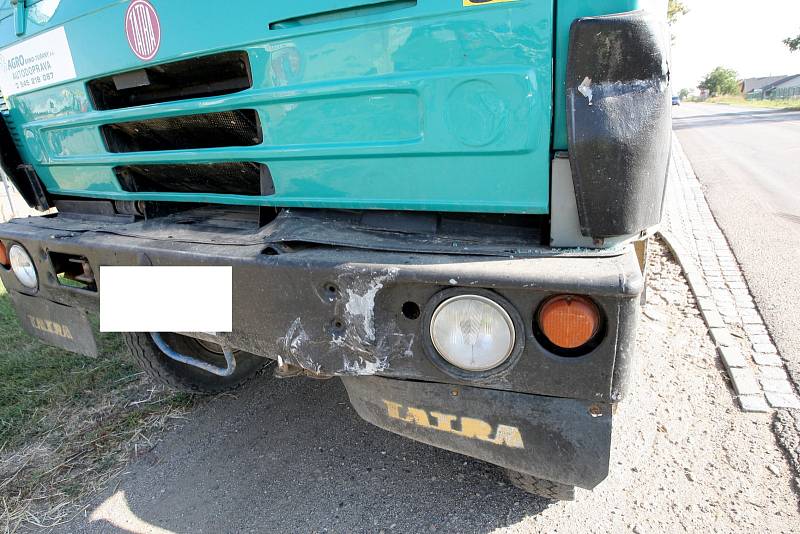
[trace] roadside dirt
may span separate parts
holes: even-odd
[[[800,532],[800,504],[791,484],[792,473],[771,432],[773,415],[743,414],[736,408],[704,326],[677,266],[657,244],[650,261],[651,274],[647,313],[643,318],[639,337],[640,368],[638,386],[618,413],[617,447],[610,478],[593,492],[582,492],[575,503],[553,503],[527,495],[508,486],[499,468],[409,441],[369,426],[358,418],[348,404],[341,382],[261,380],[234,396],[221,397],[199,407],[181,429],[166,434],[160,444],[87,509],[87,515],[57,532],[259,532],[270,531],[347,532],[604,532]]]
[[[771,431],[772,415],[746,414],[736,408],[729,385],[680,270],[664,248],[658,243],[650,261],[649,293],[639,336],[639,380],[631,402],[621,404],[620,417],[628,419],[616,438],[617,452],[612,474],[599,489],[576,502],[552,506],[536,517],[527,518],[510,531],[583,532],[672,532],[679,530],[694,532],[800,532],[799,500],[792,487],[793,474]]]

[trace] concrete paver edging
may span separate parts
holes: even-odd
[[[770,412],[774,409],[800,409],[800,398],[788,378],[783,361],[769,335],[760,313],[756,307],[738,264],[706,201],[704,193],[677,139],[674,136],[672,161],[665,208],[665,222],[660,234],[680,265],[706,324],[743,410],[749,412]]]

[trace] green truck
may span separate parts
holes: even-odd
[[[634,341],[645,270],[646,241],[661,221],[671,139],[669,49],[665,4],[643,0],[294,0],[290,2],[191,0],[0,0],[0,154],[5,177],[41,215],[0,224],[0,274],[26,331],[55,346],[92,356],[98,353],[88,316],[113,306],[141,319],[175,303],[141,285],[128,299],[100,303],[111,290],[111,267],[153,273],[155,268],[229,268],[230,328],[205,333],[172,327],[123,333],[132,355],[156,381],[199,394],[236,389],[271,362],[277,377],[341,378],[357,414],[385,430],[502,466],[518,487],[553,498],[571,498],[575,487],[592,489],[608,476],[615,405],[624,399],[636,365]],[[223,283],[196,287],[199,293],[214,294]]]

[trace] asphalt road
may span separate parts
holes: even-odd
[[[776,345],[782,354],[796,383],[800,383],[800,231],[800,111],[791,112],[719,105],[687,103],[674,110],[674,129],[704,188],[712,211],[740,263],[748,284]]]

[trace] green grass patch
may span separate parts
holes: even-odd
[[[98,333],[96,316],[92,321],[97,337],[100,356],[95,359],[73,354],[45,345],[26,334],[21,327],[6,289],[0,284],[0,431],[0,494],[4,495],[0,512],[0,532],[14,532],[21,528],[49,527],[66,522],[78,511],[82,500],[102,489],[122,471],[129,460],[147,452],[154,445],[153,435],[166,429],[177,419],[182,419],[195,401],[193,397],[168,391],[152,384],[130,359],[119,335]]]
[[[772,109],[780,109],[793,111],[800,110],[800,100],[796,99],[770,100],[748,100],[741,96],[721,96],[707,99],[705,102],[712,103],[759,108]]]
[[[48,346],[32,338],[21,329],[9,296],[0,283],[0,338],[3,342],[0,346],[0,449],[12,448],[18,446],[42,431],[47,422],[47,412],[57,406],[64,407],[92,396],[101,395],[118,386],[119,382],[137,373],[137,369],[125,356],[125,349],[118,335],[100,335],[98,341],[101,357],[94,359],[66,352],[60,349]]]

